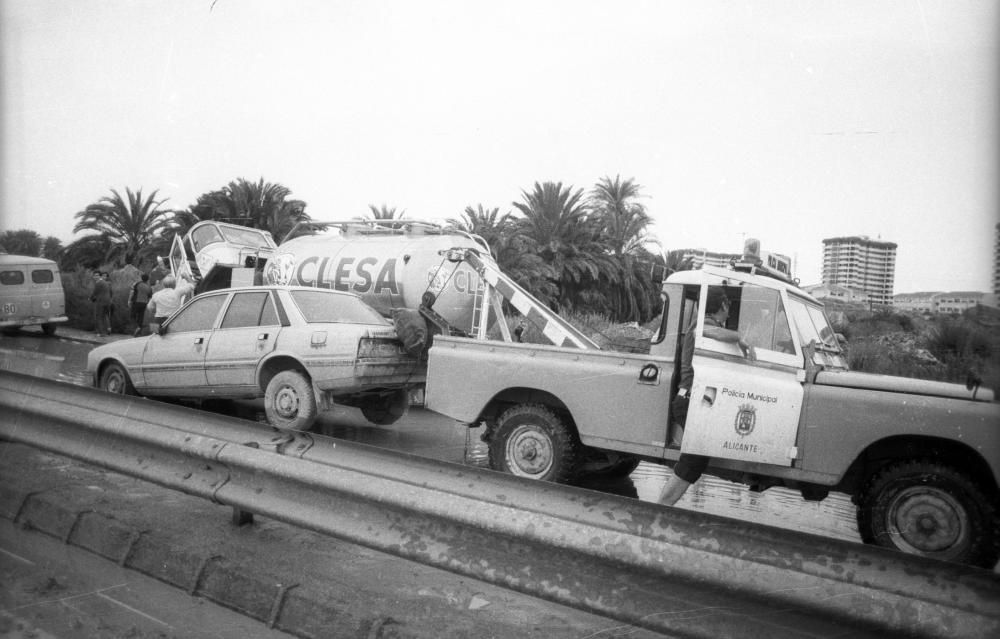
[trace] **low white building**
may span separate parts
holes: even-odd
[[[997,307],[997,295],[973,291],[952,291],[950,292],[923,292],[899,294],[894,296],[894,306],[901,310],[924,313],[941,314],[958,314],[980,305]]]
[[[836,301],[855,304],[868,304],[870,299],[867,293],[846,287],[837,285],[821,284],[803,287],[805,291],[819,300]]]

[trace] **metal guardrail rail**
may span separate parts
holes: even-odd
[[[801,636],[788,617],[825,617],[872,629],[924,637],[1000,637],[1000,577],[988,571],[898,554],[880,549],[494,473],[308,434],[268,431],[242,421],[137,398],[124,397],[0,370],[0,438],[52,451],[220,503],[629,623],[673,635],[714,637],[747,636],[746,624],[761,628],[759,637]],[[739,617],[738,624],[669,611],[691,606],[692,591]],[[747,604],[741,609],[726,608],[726,598]]]

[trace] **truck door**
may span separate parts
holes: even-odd
[[[192,279],[194,275],[189,262],[189,259],[180,234],[174,236],[173,242],[169,256],[170,263],[173,274],[179,281],[182,275]]]
[[[704,335],[705,313],[699,313],[693,360],[694,377],[682,451],[711,457],[790,466],[796,457],[795,443],[804,394],[803,383],[802,358],[792,337],[780,290],[745,284],[740,286],[702,287],[700,308],[704,309],[710,288],[722,289],[729,300],[730,311],[725,327],[738,331],[755,348],[757,359],[752,361],[744,356],[736,344],[708,338]]]

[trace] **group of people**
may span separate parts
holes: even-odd
[[[127,303],[131,322],[134,326],[133,336],[142,335],[146,329],[146,317],[151,315],[153,324],[160,324],[164,321],[180,307],[194,288],[194,282],[185,276],[179,285],[173,275],[167,275],[160,282],[162,287],[155,292],[149,282],[150,278],[148,274],[144,273],[131,287]],[[99,336],[110,335],[113,292],[109,274],[105,271],[94,272],[94,284],[90,299],[94,306],[94,319],[95,331]]]

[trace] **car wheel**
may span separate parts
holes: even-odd
[[[265,393],[265,412],[269,423],[278,428],[293,430],[308,430],[317,418],[317,405],[314,391],[310,380],[299,371],[287,370],[275,375],[267,385]]]
[[[896,463],[888,466],[873,476],[865,489],[858,511],[858,527],[864,542],[923,556],[991,568],[996,564],[999,554],[997,529],[999,524],[993,503],[969,476],[944,463],[923,460]]]
[[[136,391],[125,368],[121,365],[117,363],[111,363],[106,366],[102,372],[100,378],[100,388],[110,393],[124,395],[137,395]]]
[[[367,404],[363,404],[360,409],[364,417],[370,422],[377,425],[389,425],[395,423],[408,412],[409,404],[409,391],[401,389]]]
[[[540,404],[523,404],[509,409],[500,416],[489,444],[489,460],[491,468],[518,476],[560,483],[566,483],[572,478],[576,467],[579,445],[575,432],[552,410]]]

